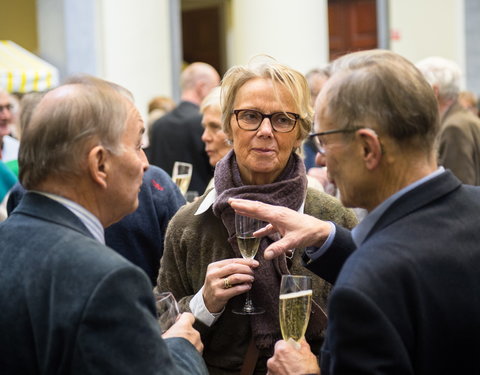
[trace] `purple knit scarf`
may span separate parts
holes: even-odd
[[[286,166],[275,182],[263,185],[245,185],[242,181],[234,152],[230,150],[229,154],[217,163],[215,170],[215,186],[218,196],[213,206],[213,213],[221,219],[229,234],[229,242],[233,249],[236,256],[241,258],[235,235],[235,227],[234,212],[228,203],[228,199],[232,197],[259,201],[270,204],[284,206],[297,211],[301,207],[306,195],[307,180],[303,161],[294,152],[290,157]],[[273,242],[271,238],[263,237],[256,258],[261,263],[255,273],[255,280],[252,287],[251,295],[254,305],[261,305],[267,311],[263,314],[251,316],[252,331],[257,347],[261,349],[272,349],[276,341],[281,338],[278,313],[278,304],[281,275],[289,273],[286,259],[284,255],[270,261],[264,259],[263,254],[266,247]]]

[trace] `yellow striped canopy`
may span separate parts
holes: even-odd
[[[58,69],[38,57],[15,43],[7,40],[0,40],[0,86],[9,92],[15,92],[24,93],[34,91],[42,91],[57,86],[59,81],[59,76]]]

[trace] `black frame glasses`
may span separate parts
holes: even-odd
[[[268,118],[272,127],[275,132],[283,133],[287,133],[293,131],[300,116],[300,115],[295,113],[289,112],[277,112],[269,114],[265,114],[259,111],[250,109],[237,109],[232,111],[232,114],[234,114],[238,125],[242,130],[249,131],[257,131],[261,125],[265,118]],[[239,121],[239,114],[241,115],[245,112],[251,112],[252,114],[259,115],[261,118],[257,125],[252,127],[246,127],[245,121],[241,119]],[[275,121],[281,116],[285,117],[293,122],[293,124],[285,124],[287,127],[283,128]],[[252,126],[249,123],[248,126]],[[243,123],[243,126],[240,124]]]
[[[354,128],[336,129],[317,133],[309,134],[309,139],[311,139],[317,150],[320,154],[325,155],[325,146],[324,142],[320,137],[327,135],[341,133],[353,133],[361,129],[365,129],[365,127],[352,127]]]

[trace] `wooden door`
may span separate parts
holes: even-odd
[[[330,61],[346,53],[361,50],[377,48],[378,44],[377,39],[377,27],[376,0],[328,0],[329,39],[330,49]]]
[[[198,61],[205,62],[211,65],[220,73],[222,73],[222,67],[220,31],[220,7],[216,7],[182,10],[182,29],[183,59],[187,64]]]

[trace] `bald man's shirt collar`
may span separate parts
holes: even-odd
[[[66,198],[53,194],[44,192],[34,191],[34,192],[45,196],[61,204],[72,212],[85,226],[96,240],[105,245],[104,229],[98,218],[90,212],[80,205]]]

